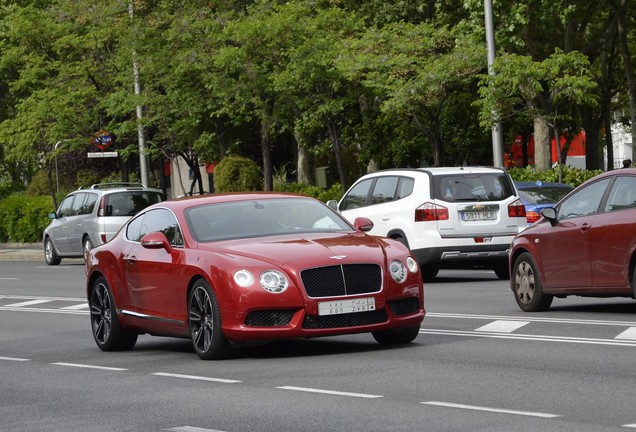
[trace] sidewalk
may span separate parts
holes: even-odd
[[[45,262],[44,257],[43,245],[40,243],[0,243],[0,261],[30,261]]]

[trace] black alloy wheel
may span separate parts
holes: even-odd
[[[219,306],[215,294],[204,280],[200,279],[194,285],[190,293],[188,302],[189,314],[189,326],[192,344],[197,355],[202,359],[206,360],[227,358],[230,354],[232,350],[230,343],[223,333],[221,327],[221,315]]]
[[[126,332],[121,326],[117,317],[116,310],[109,287],[105,278],[100,276],[92,285],[89,300],[91,325],[93,336],[98,347],[104,351],[113,351],[128,350],[134,347],[139,335]]]

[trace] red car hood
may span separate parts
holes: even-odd
[[[301,234],[264,237],[223,241],[208,243],[199,243],[198,249],[224,254],[247,257],[267,262],[281,267],[287,264],[307,262],[313,266],[349,262],[375,262],[379,263],[385,261],[384,240],[362,233],[356,232],[347,234],[337,233]]]

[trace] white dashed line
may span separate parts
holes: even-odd
[[[384,396],[378,395],[366,394],[358,393],[344,392],[328,390],[309,388],[298,387],[290,386],[282,386],[280,387],[275,387],[278,389],[298,391],[316,393],[344,396],[363,398],[371,399],[376,398],[381,398]]]
[[[460,404],[444,402],[434,401],[429,401],[425,402],[421,402],[421,404],[428,405],[452,408],[481,411],[488,412],[517,415],[537,417],[544,418],[551,418],[560,417],[559,415],[547,413],[535,412],[512,410],[478,406]]]
[[[615,337],[615,339],[624,340],[636,340],[636,327],[630,327]]]
[[[19,307],[30,306],[40,304],[47,303],[51,301],[50,299],[35,299],[37,300],[32,300],[16,303],[5,305],[5,307]]]
[[[7,357],[0,357],[0,360],[13,361],[19,362],[23,362],[30,361],[30,359],[21,358]]]
[[[163,429],[167,431],[178,432],[225,432],[223,431],[210,429],[202,428],[187,426],[183,426],[179,427],[176,427],[168,429]]]
[[[475,331],[493,332],[502,333],[511,333],[516,330],[530,323],[529,321],[517,321],[501,320],[497,320],[476,329]]]
[[[61,362],[58,362],[54,363],[50,363],[54,365],[82,368],[95,369],[113,371],[126,371],[129,369],[121,368],[110,367],[91,365],[83,364],[65,363]]]
[[[185,379],[196,380],[216,382],[225,383],[239,383],[243,381],[228,379],[216,378],[200,376],[187,375],[158,372],[151,374],[157,376],[171,377]]]
[[[88,303],[81,303],[83,304],[79,304],[63,307],[60,309],[67,310],[79,310],[84,309],[89,307]]]

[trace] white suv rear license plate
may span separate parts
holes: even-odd
[[[496,220],[496,211],[481,211],[477,212],[473,211],[474,212],[461,212],[461,219],[464,221],[483,221]]]
[[[372,297],[368,298],[361,298],[346,300],[342,300],[322,302],[318,302],[318,312],[320,316],[327,315],[342,314],[346,313],[363,312],[375,310],[375,299]]]

